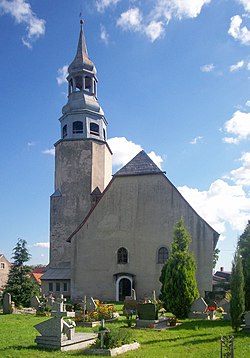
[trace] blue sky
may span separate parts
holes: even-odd
[[[54,167],[53,145],[60,137],[59,119],[62,106],[66,103],[67,87],[65,80],[65,70],[74,57],[79,34],[79,15],[80,11],[85,21],[84,27],[89,55],[96,66],[98,78],[98,97],[109,124],[108,131],[109,142],[114,154],[114,171],[131,159],[142,147],[166,172],[167,176],[202,217],[222,234],[218,246],[221,251],[218,267],[223,266],[230,271],[233,252],[238,238],[250,217],[250,51],[250,2],[246,0],[89,0],[85,1],[47,0],[0,0],[0,65],[1,79],[0,83],[1,133],[0,190],[1,200],[0,251],[9,258],[19,236],[26,240],[32,257],[31,264],[48,263],[49,213],[49,196],[53,193]]]

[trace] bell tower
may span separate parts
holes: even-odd
[[[83,27],[82,19],[80,25],[80,34],[76,54],[74,59],[68,68],[68,101],[62,109],[62,115],[59,119],[61,126],[61,139],[55,143],[55,190],[51,197],[50,208],[50,268],[65,268],[70,266],[70,245],[66,240],[80,224],[111,179],[112,173],[112,153],[106,141],[107,137],[107,122],[97,97],[97,85],[96,68],[88,56]]]

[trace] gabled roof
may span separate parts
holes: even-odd
[[[116,173],[115,172],[114,176],[127,176],[136,175],[155,174],[164,173],[164,172],[160,170],[158,166],[152,161],[146,153],[143,150],[140,152],[129,162]]]

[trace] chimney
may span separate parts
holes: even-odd
[[[223,272],[224,272],[224,267],[220,267],[220,271]]]

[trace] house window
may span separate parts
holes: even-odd
[[[168,259],[168,249],[165,247],[161,247],[158,251],[158,263],[160,264],[164,264]]]
[[[49,291],[52,292],[53,292],[53,283],[51,282],[49,282]]]
[[[97,135],[99,136],[99,125],[95,123],[90,123],[90,134]]]
[[[1,262],[0,265],[0,269],[4,269],[5,268],[5,264]]]
[[[73,134],[79,133],[83,133],[83,123],[80,121],[76,121],[74,122],[73,123]]]
[[[63,137],[64,139],[67,135],[67,125],[64,125],[63,128]]]
[[[64,282],[63,285],[63,290],[64,292],[68,291],[68,286],[67,282]]]
[[[56,282],[56,291],[59,292],[60,292],[60,282]]]
[[[128,263],[128,252],[126,248],[122,247],[118,249],[117,256],[117,263],[120,264],[124,264]]]

